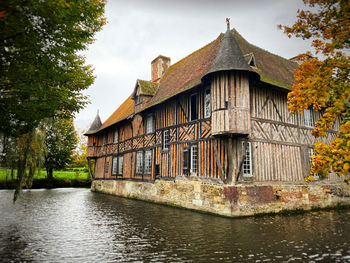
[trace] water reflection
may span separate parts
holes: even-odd
[[[0,258],[15,262],[32,261],[73,262],[136,262],[262,262],[266,261],[275,262],[317,262],[350,262],[350,250],[349,246],[350,234],[350,210],[315,212],[303,215],[232,219],[224,218],[132,200],[94,193],[84,189],[56,189],[40,191],[36,190],[26,191],[17,204],[12,204],[12,191],[0,191]]]

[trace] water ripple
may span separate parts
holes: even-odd
[[[350,210],[314,212],[302,215],[262,217],[257,218],[229,219],[127,199],[93,193],[85,189],[24,190],[23,195],[15,205],[12,204],[12,191],[2,190],[0,196],[0,259],[9,262],[48,262],[201,262],[350,262]]]

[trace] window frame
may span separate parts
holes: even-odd
[[[196,144],[194,144],[190,146],[190,174],[194,174],[198,175],[198,145]],[[194,158],[194,153],[196,153],[196,158]],[[196,162],[196,167],[194,167],[194,162]],[[193,150],[196,149],[195,151]]]
[[[136,95],[135,100],[135,105],[143,104],[142,103],[142,99],[143,101],[142,95]]]
[[[205,89],[204,94],[204,101],[203,106],[204,118],[210,118],[211,116],[211,91],[210,87],[209,87]],[[207,113],[207,110],[206,105],[207,101],[207,98],[209,98],[209,109]],[[207,92],[207,91],[209,91],[208,95]],[[208,97],[206,96],[209,95]]]
[[[183,173],[185,174],[189,174],[190,172],[190,154],[191,150],[189,149],[192,149],[188,146],[186,146],[185,148],[184,146],[183,153],[183,158],[182,163]]]
[[[193,121],[198,120],[198,93],[195,93],[191,94],[190,98],[189,109],[189,121]],[[192,118],[192,97],[196,96],[194,97],[196,97],[196,115],[195,117],[197,118]]]
[[[152,173],[152,150],[145,150],[144,153],[144,163],[143,167],[144,165],[143,173],[147,175],[151,175]],[[149,153],[150,155],[150,165],[148,168],[148,164],[146,162],[146,157],[148,154]],[[148,169],[149,167],[149,171]]]
[[[109,161],[106,161],[105,164],[104,171],[105,169],[104,174],[108,174],[109,168]]]
[[[136,158],[135,173],[137,175],[142,175],[144,172],[144,151],[142,150],[138,151],[136,153]],[[138,155],[141,154],[141,171],[142,169],[141,173],[139,170],[138,172]]]
[[[313,111],[310,109],[305,109],[304,108],[303,113],[304,126],[309,127],[314,127],[315,123],[314,122],[313,115]]]
[[[312,156],[313,156],[317,155],[315,154],[312,147],[308,147],[307,150],[308,169],[310,173],[311,172],[312,166]],[[314,180],[318,180],[319,178],[319,174],[313,174]]]
[[[118,162],[117,160],[118,164],[117,171],[117,176],[123,176],[124,161],[123,154],[122,154],[117,157],[118,159],[117,158]],[[120,160],[122,160],[121,164],[120,161]],[[121,168],[121,173],[120,171]]]
[[[114,131],[113,136],[113,143],[119,143],[119,131],[117,127]],[[116,133],[117,135],[117,141],[116,138]]]
[[[123,176],[123,160],[122,162],[122,171],[121,173],[119,172],[120,166],[119,160],[122,159],[122,161],[124,156],[123,154],[118,154],[120,155],[114,155],[112,158],[112,165],[111,176]],[[115,173],[114,171],[115,168]]]
[[[153,121],[153,116],[152,114],[148,114],[147,116],[146,114],[144,125],[145,134],[150,134],[154,132]],[[151,131],[148,131],[148,126],[149,128],[148,123],[150,122],[151,124]]]
[[[108,133],[104,132],[106,133],[103,133],[102,138],[102,146],[106,145],[108,141]]]
[[[163,133],[163,150],[169,150],[170,142],[170,130],[168,129],[166,130],[164,130]]]
[[[117,176],[118,172],[118,156],[116,155],[112,157],[112,165],[111,176]],[[116,170],[114,174],[114,169]],[[116,159],[116,163],[115,165],[115,161]]]
[[[243,151],[245,151],[244,158],[242,164],[242,172],[244,176],[252,176],[253,174],[252,154],[252,151],[251,142],[247,141],[243,141],[242,144]],[[249,158],[248,163],[246,163],[247,161],[247,153]],[[246,169],[245,166],[248,166]],[[249,172],[246,172],[247,171]]]

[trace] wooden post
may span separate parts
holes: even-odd
[[[236,176],[236,182],[238,182],[240,174],[241,174],[244,160],[245,158],[247,144],[247,140],[244,140],[243,146],[242,149],[241,156],[242,156],[240,161],[239,162],[238,170]]]
[[[217,144],[219,143],[217,139],[215,144],[215,140],[213,143],[214,149],[214,153],[216,161],[217,167],[219,168],[219,172],[221,180],[225,183],[226,183],[225,175],[221,164],[220,162],[220,158],[218,154],[218,149]]]
[[[233,170],[234,166],[233,159],[233,153],[232,148],[233,150],[232,143],[232,139],[233,138],[229,137],[228,138],[228,170],[227,180],[228,184],[236,183],[234,182],[233,181]]]

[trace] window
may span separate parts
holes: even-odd
[[[314,155],[313,148],[308,148],[308,161],[311,168],[312,162],[312,156]]]
[[[308,148],[308,164],[310,171],[312,167],[312,156],[316,155],[315,154],[313,150],[313,148]],[[319,175],[317,174],[313,174],[314,179],[317,180],[319,179]]]
[[[138,174],[142,174],[143,172],[143,151],[138,151],[136,154],[136,173]]]
[[[312,116],[312,111],[309,109],[306,110],[305,109],[303,113],[304,117],[304,125],[308,127],[312,127],[314,126],[314,122]]]
[[[122,176],[123,174],[123,155],[119,155],[121,156],[114,156],[112,162],[112,176],[118,176],[116,175]]]
[[[167,150],[169,147],[170,138],[169,135],[169,130],[164,130],[163,133],[163,150]]]
[[[122,177],[123,173],[123,157],[122,155],[118,157],[118,175],[121,175]]]
[[[249,142],[242,142],[243,150],[245,146],[245,154],[243,162],[243,174],[250,175],[252,174],[252,168],[251,151],[251,143]]]
[[[145,152],[145,168],[144,170],[145,174],[151,174],[152,164],[152,151],[150,150]]]
[[[114,133],[113,142],[116,143],[118,143],[119,139],[119,133],[117,129],[114,131]]]
[[[135,99],[135,105],[141,104],[142,102],[142,95],[137,95]]]
[[[190,160],[190,149],[186,147],[185,149],[184,147],[183,156],[183,172],[184,174],[188,174],[189,172],[190,166],[189,168]]]
[[[208,88],[205,90],[204,107],[204,118],[207,118],[211,116],[211,101],[210,88]]]
[[[107,161],[105,165],[105,173],[108,173],[109,167],[109,162]]]
[[[146,132],[146,134],[154,132],[153,131],[153,117],[152,115],[148,115],[146,118],[145,126]]]
[[[193,94],[192,96],[191,94],[190,101],[190,121],[192,121],[198,119],[198,109],[197,94]]]
[[[103,135],[103,140],[102,145],[105,145],[107,142],[107,134],[103,134],[102,137]]]
[[[198,167],[198,152],[197,145],[192,145],[191,148],[191,173],[197,173]]]
[[[118,165],[118,157],[114,156],[112,160],[112,176],[116,176],[117,175]]]

